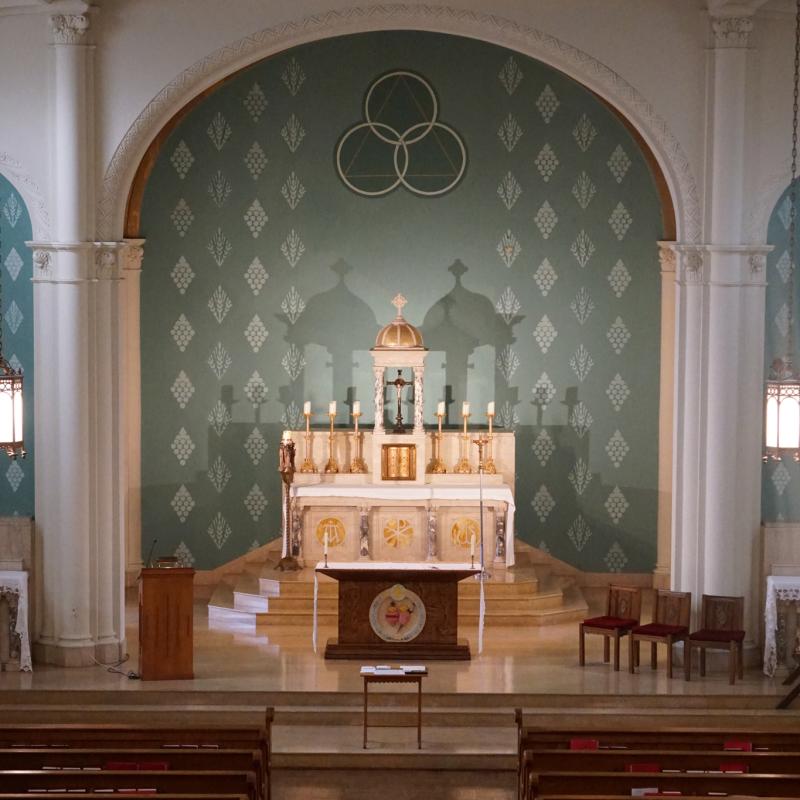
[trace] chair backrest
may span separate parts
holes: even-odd
[[[607,615],[620,618],[627,619],[640,620],[641,612],[641,591],[639,587],[634,587],[610,585],[607,600]]]
[[[703,594],[701,605],[701,628],[708,630],[719,630],[724,631],[743,630],[743,622],[744,598],[740,596],[718,596]]]
[[[654,617],[654,623],[666,625],[689,626],[691,610],[691,592],[677,592],[665,590],[657,590]]]

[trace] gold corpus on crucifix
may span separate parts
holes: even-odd
[[[402,373],[402,369],[397,369],[397,378],[393,381],[387,382],[387,386],[394,386],[396,390],[397,401],[397,412],[395,420],[395,425],[392,432],[396,434],[402,434],[406,432],[404,427],[401,407],[402,399],[402,389],[410,383],[403,378]]]

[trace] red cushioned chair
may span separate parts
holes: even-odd
[[[641,611],[641,592],[639,588],[610,585],[608,592],[606,610],[606,615],[587,619],[579,624],[579,664],[585,666],[585,634],[597,634],[604,636],[604,662],[609,663],[610,640],[614,639],[614,670],[619,672],[619,662],[620,640],[639,624]]]
[[[685,641],[688,635],[691,609],[691,593],[657,590],[653,623],[634,627],[630,633],[629,662],[629,669],[632,674],[635,670],[634,660],[638,665],[640,641],[647,641],[651,642],[651,669],[657,669],[657,643],[667,644],[667,674],[670,679],[673,674],[673,643],[680,641]]]
[[[706,667],[706,649],[724,649],[729,651],[729,682],[734,685],[737,673],[743,679],[743,642],[745,635],[743,628],[744,597],[703,595],[701,606],[701,629],[691,633],[686,641],[684,657],[685,669],[685,678],[688,682],[691,677],[692,651],[695,647],[700,649],[700,675],[705,677]]]

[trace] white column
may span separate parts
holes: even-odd
[[[414,378],[414,422],[413,435],[420,435],[424,434],[424,398],[423,394],[424,376],[424,366],[416,367],[413,368]]]
[[[374,384],[374,425],[373,434],[382,434],[385,432],[383,423],[384,419],[384,394],[385,388],[384,383],[385,367],[381,366],[373,366]]]
[[[123,550],[122,455],[122,412],[120,388],[120,261],[124,248],[116,243],[94,243],[93,194],[93,80],[92,47],[86,42],[90,25],[85,13],[51,16],[53,35],[53,115],[50,141],[56,214],[53,242],[34,242],[35,369],[38,383],[35,402],[37,458],[36,501],[37,538],[42,558],[42,617],[35,653],[39,660],[71,667],[119,658],[124,646]]]
[[[711,167],[707,187],[710,223],[707,234],[710,245],[674,247],[678,257],[676,283],[676,345],[677,349],[674,501],[673,506],[673,587],[692,592],[698,609],[702,593],[746,596],[745,624],[751,644],[757,630],[753,585],[759,518],[763,380],[764,278],[764,253],[769,249],[742,243],[744,207],[744,159],[747,40],[753,22],[744,16],[713,19],[712,96],[709,113]]]
[[[675,386],[674,377],[675,349],[675,288],[676,254],[666,242],[658,244],[661,269],[661,320],[659,430],[657,544],[657,559],[654,571],[654,588],[669,589],[671,581],[672,499],[673,426]]]

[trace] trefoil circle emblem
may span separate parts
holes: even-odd
[[[418,196],[433,197],[442,195],[453,189],[463,177],[467,164],[467,152],[464,142],[455,129],[439,120],[439,102],[431,84],[422,76],[406,70],[395,70],[379,77],[369,86],[363,104],[363,121],[351,126],[339,139],[335,154],[336,169],[343,183],[355,193],[369,197],[386,196],[401,186]]]

